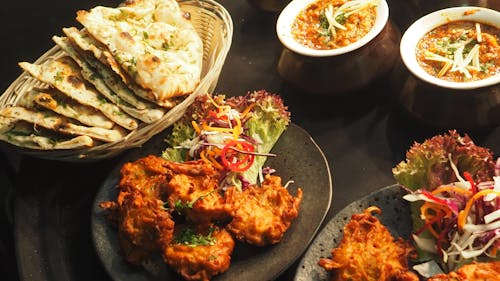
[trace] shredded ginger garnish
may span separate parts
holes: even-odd
[[[481,69],[479,57],[480,57],[480,44],[475,44],[470,50],[464,59],[464,52],[465,48],[473,39],[469,39],[467,40],[460,40],[448,46],[454,48],[455,50],[452,58],[445,57],[429,51],[426,51],[425,55],[425,59],[431,61],[443,62],[445,63],[439,72],[438,71],[437,77],[441,77],[448,72],[459,72],[463,74],[467,79],[471,78],[470,70],[476,71],[480,71]],[[476,32],[476,41],[481,44],[482,41],[482,37],[480,24],[476,22],[475,26]]]
[[[344,30],[348,29],[338,20],[343,19],[347,19],[351,15],[359,12],[364,9],[370,8],[378,5],[380,0],[351,0],[353,1],[348,1],[342,5],[340,7],[336,8],[330,5],[325,9],[325,16],[329,24],[328,31],[333,39],[336,35],[336,29],[340,29]]]

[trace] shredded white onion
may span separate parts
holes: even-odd
[[[500,218],[500,209],[498,209],[484,216],[484,220],[486,224],[488,224],[494,221],[495,221]]]
[[[431,239],[423,238],[419,236],[413,234],[412,236],[414,241],[418,248],[424,251],[437,254],[437,251],[435,247],[435,243],[434,239]]]
[[[464,229],[465,229],[472,232],[482,232],[492,230],[498,228],[500,228],[500,221],[494,221],[494,222],[486,224],[465,224],[463,228]]]
[[[466,259],[468,259],[479,256],[480,255],[485,251],[499,238],[500,238],[500,234],[498,234],[493,238],[491,239],[481,248],[476,249],[472,250],[468,250],[462,251],[461,255]]]

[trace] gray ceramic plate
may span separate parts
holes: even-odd
[[[394,237],[401,237],[408,239],[412,230],[409,204],[401,198],[406,192],[398,185],[392,185],[381,189],[370,194],[350,204],[343,209],[332,218],[315,238],[310,247],[304,255],[298,266],[294,280],[297,281],[325,281],[331,279],[327,272],[317,264],[320,258],[331,257],[331,249],[337,246],[342,238],[342,230],[345,224],[349,222],[352,214],[360,213],[369,206],[378,206],[382,212],[378,217],[383,225],[385,225]]]
[[[306,249],[325,217],[330,206],[332,191],[330,171],[327,161],[321,150],[308,133],[299,127],[292,124],[283,134],[272,151],[277,157],[268,158],[266,165],[277,169],[276,174],[282,177],[283,183],[293,179],[294,183],[289,186],[290,193],[295,196],[297,187],[303,188],[303,199],[298,216],[280,243],[276,245],[262,248],[258,248],[241,243],[237,243],[232,256],[231,265],[228,271],[212,280],[236,280],[240,281],[269,280],[274,279],[295,261]],[[146,268],[138,268],[130,265],[121,257],[116,235],[116,231],[105,218],[102,211],[98,206],[99,202],[115,199],[117,194],[116,185],[119,179],[120,163],[113,171],[103,184],[96,196],[92,211],[92,231],[95,248],[102,263],[110,276],[116,281],[154,281],[159,280],[163,281],[180,280],[179,276],[168,269],[159,256],[154,259]],[[133,161],[147,154],[159,154],[166,146],[163,135],[155,137],[141,149],[133,151],[125,157],[124,161]]]

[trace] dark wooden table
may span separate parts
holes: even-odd
[[[391,97],[390,76],[386,75],[366,90],[343,97],[323,97],[311,96],[288,85],[277,75],[275,67],[281,51],[281,46],[275,33],[276,13],[266,13],[258,10],[243,0],[220,0],[230,13],[234,23],[233,43],[215,92],[231,95],[242,95],[248,91],[262,89],[281,94],[292,113],[292,121],[307,130],[323,150],[330,164],[333,181],[333,201],[325,222],[350,202],[377,189],[395,183],[390,170],[404,158],[406,149],[415,141],[420,141],[453,128],[433,128],[422,124],[403,113]],[[93,198],[100,184],[119,160],[121,156],[94,163],[64,163],[23,156],[3,146],[0,152],[0,272],[1,280],[110,280],[94,253],[90,232],[90,210]],[[76,11],[98,5],[115,6],[119,1],[101,0],[79,1],[48,0],[44,1],[10,1],[3,3],[0,9],[0,37],[2,41],[2,62],[0,66],[0,90],[4,90],[21,73],[17,61],[33,61],[53,45],[49,37],[61,33],[61,27],[78,26],[74,18]],[[389,2],[391,18],[403,32],[414,19],[425,13],[441,7],[465,4],[472,1],[440,1],[439,7],[432,1],[409,1],[393,0]],[[488,147],[498,153],[500,149],[500,127],[458,132],[470,134],[477,144]],[[500,10],[500,0],[471,2]],[[278,280],[292,280],[296,268],[292,265]],[[27,221],[36,221],[37,225],[25,225]]]

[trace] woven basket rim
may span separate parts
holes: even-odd
[[[208,93],[213,93],[226,58],[232,43],[233,27],[233,23],[229,12],[220,4],[213,0],[177,0],[182,9],[190,8],[191,12],[195,11],[201,14],[209,15],[216,18],[218,22],[209,22],[209,24],[220,24],[223,32],[215,47],[208,55],[212,60],[208,62],[205,61],[205,51],[203,61],[204,65],[208,63],[209,67],[204,76],[202,76],[198,85],[192,93],[186,96],[182,102],[166,112],[161,119],[151,124],[141,123],[137,129],[131,131],[121,140],[109,143],[105,143],[92,147],[80,149],[54,150],[47,150],[26,148],[8,144],[9,146],[22,153],[39,158],[72,162],[94,161],[112,157],[126,150],[140,146],[155,135],[168,128],[183,115],[187,107],[194,101],[197,96]],[[43,84],[30,76],[27,72],[22,72],[9,86],[0,97],[0,108],[16,104],[22,95],[32,88]],[[62,51],[59,46],[55,45],[38,58],[34,63],[38,64],[54,56],[60,55]],[[203,44],[208,43],[204,41]]]

